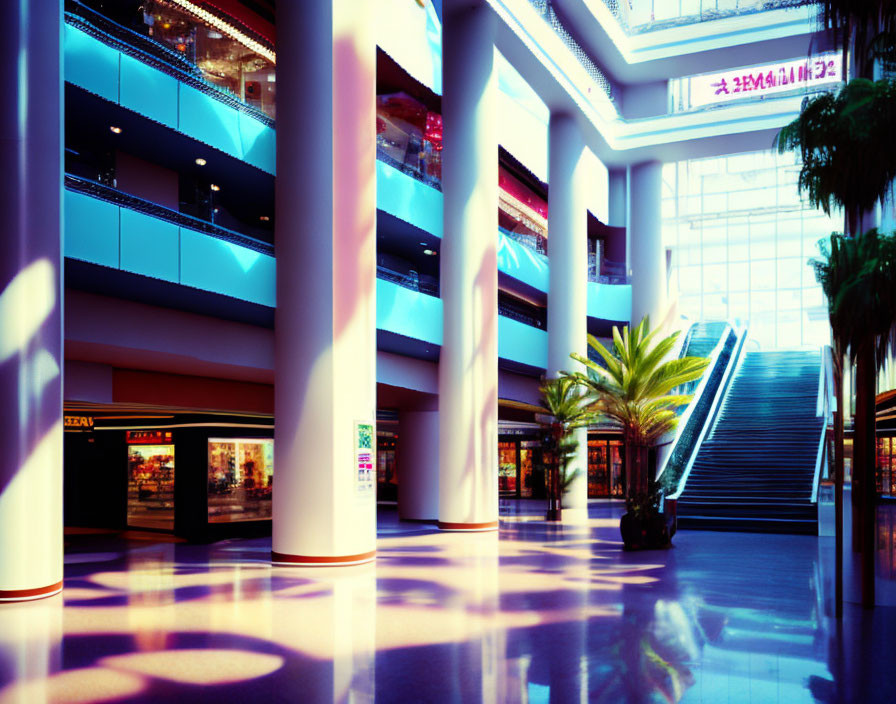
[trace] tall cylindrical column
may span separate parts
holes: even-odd
[[[6,8],[0,30],[0,44],[4,58],[0,64],[8,91],[0,124],[0,170],[5,178],[0,193],[0,422],[0,601],[41,598],[61,591],[63,575],[62,446],[63,433],[62,410],[62,173],[63,121],[61,41],[62,31],[62,0],[33,3],[13,3]]]
[[[573,371],[581,366],[569,356],[574,352],[583,356],[587,355],[587,276],[588,270],[586,185],[582,166],[585,148],[579,127],[570,115],[552,113],[549,124],[548,165],[549,196],[548,221],[548,251],[550,266],[548,305],[548,376],[557,377],[560,371]],[[587,429],[575,431],[579,446],[575,456],[571,461],[567,471],[578,473],[563,495],[563,509],[587,509]]]
[[[497,76],[494,59],[495,16],[485,0],[446,0],[443,5],[443,171],[444,232],[441,251],[441,287],[443,306],[443,338],[439,370],[440,449],[439,454],[439,526],[448,530],[496,530],[498,513],[497,460],[498,405],[497,400],[497,217],[498,187],[496,113]]]
[[[273,499],[273,561],[295,564],[351,564],[372,559],[375,554],[376,522],[375,487],[375,292],[376,288],[375,105],[376,50],[369,4],[347,0],[323,0],[319,2],[286,2],[278,11],[276,241],[277,304],[275,324],[275,481]]]
[[[661,196],[662,182],[662,164],[658,162],[647,162],[630,167],[629,240],[630,245],[629,258],[632,274],[632,324],[636,326],[645,315],[650,315],[652,328],[662,323],[666,302],[666,270],[662,240]]]
[[[437,411],[400,411],[399,416],[398,453],[398,513],[401,520],[437,521],[439,513],[439,415]]]

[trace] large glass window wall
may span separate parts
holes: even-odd
[[[672,252],[669,279],[670,296],[677,297],[680,314],[691,321],[749,320],[751,337],[764,349],[816,346],[829,343],[826,303],[808,260],[819,256],[818,242],[835,230],[842,230],[842,217],[827,217],[800,198],[797,187],[800,168],[795,155],[767,151],[670,163],[664,166],[663,201],[663,235],[666,248]]]

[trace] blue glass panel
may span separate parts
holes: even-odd
[[[181,284],[272,307],[275,305],[275,258],[204,234],[181,227]]]
[[[549,284],[549,275],[548,258],[536,252],[499,231],[498,236],[498,270],[543,292],[548,292]]]
[[[242,159],[258,168],[271,174],[275,174],[275,130],[246,114],[239,112],[238,117]]]
[[[377,171],[377,207],[382,210],[438,237],[442,237],[443,226],[442,221],[442,193],[385,163],[378,160],[376,165]]]
[[[589,317],[613,321],[622,321],[629,322],[631,317],[632,294],[631,285],[617,285],[588,282],[588,293],[587,312]]]
[[[189,136],[224,152],[238,159],[242,159],[242,147],[239,134],[239,115],[238,111],[190,86],[180,83],[179,87],[180,91],[179,114],[179,130]]]
[[[178,80],[131,57],[123,54],[121,58],[121,77],[120,100],[121,105],[171,128],[177,128]]]
[[[119,52],[113,49],[85,33],[66,24],[64,28],[64,79],[69,82],[113,102],[119,102]]]
[[[121,246],[120,269],[155,278],[178,283],[178,226],[143,213],[125,208],[121,208]]]
[[[116,205],[79,193],[65,190],[64,197],[64,256],[118,269],[119,263],[119,209]]]
[[[391,332],[437,345],[442,344],[442,303],[440,299],[408,289],[388,281],[377,279],[377,297],[376,316],[378,329]]]
[[[500,358],[544,369],[547,365],[547,347],[548,343],[547,332],[503,316],[498,317],[498,354]]]

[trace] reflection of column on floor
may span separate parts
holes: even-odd
[[[564,571],[564,579],[561,586],[553,593],[553,612],[547,611],[549,622],[541,625],[533,632],[533,661],[530,667],[529,681],[543,687],[548,686],[551,702],[584,703],[588,701],[588,659],[586,651],[588,620],[587,608],[589,603],[590,583],[589,558],[568,561]],[[602,626],[606,629],[606,621],[602,621]]]
[[[61,643],[63,629],[62,614],[64,600],[59,596],[27,603],[3,605],[0,615],[0,672],[7,676],[11,675],[15,683],[8,689],[0,688],[0,700],[33,704],[48,704],[64,693],[64,689],[51,686],[52,678],[62,667]]]
[[[500,617],[499,582],[499,539],[496,532],[467,537],[464,544],[452,546],[457,551],[453,556],[458,562],[470,566],[467,570],[466,588],[463,593],[455,593],[449,598],[457,602],[451,606],[457,611],[459,633],[467,634],[467,640],[456,651],[458,656],[454,657],[452,678],[457,682],[461,682],[479,672],[480,678],[480,696],[475,700],[484,702],[505,702],[515,700],[506,690],[507,678],[505,669],[507,665],[506,636]],[[475,688],[464,688],[468,692],[475,692]]]
[[[443,340],[439,368],[440,457],[439,526],[455,530],[496,529],[498,516],[497,459],[498,408],[497,343],[497,219],[498,185],[496,111],[497,73],[494,66],[496,17],[485,0],[444,0],[443,5],[443,203],[444,233],[441,252],[441,289],[443,305]]]
[[[404,520],[433,521],[438,520],[439,498],[439,476],[438,467],[439,445],[439,411],[401,411],[399,415],[398,464],[399,479],[398,486],[398,507],[399,517]]]
[[[271,612],[273,641],[301,654],[301,660],[287,672],[276,690],[280,694],[291,691],[295,701],[324,702],[372,702],[374,698],[376,646],[376,572],[373,564],[348,567],[301,569],[275,567],[272,575],[285,581],[296,577],[294,589],[287,586],[272,595]]]
[[[126,584],[122,585],[126,590],[128,606],[126,613],[129,628],[134,634],[134,651],[164,650],[171,645],[170,638],[177,629],[176,600],[175,557],[173,544],[158,544],[140,548],[135,548],[127,552],[128,569],[123,573],[126,577]]]
[[[0,601],[36,598],[61,590],[63,575],[62,447],[63,443],[62,392],[62,291],[61,250],[62,146],[61,3],[55,2],[5,4],[0,31],[4,85],[11,91],[2,105],[0,167],[4,182],[0,219],[0,477]]]
[[[354,563],[374,558],[376,537],[375,376],[376,354],[376,159],[374,134],[376,49],[370,3],[353,0],[323,0],[319,2],[286,2],[277,18],[280,59],[277,63],[278,119],[276,203],[277,276],[275,336],[275,485],[273,491],[273,561],[293,563]]]

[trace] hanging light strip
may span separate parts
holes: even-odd
[[[221,31],[231,38],[273,63],[276,63],[276,56],[275,52],[249,37],[216,15],[202,8],[195,3],[188,0],[170,0],[176,4],[210,25]]]

